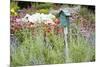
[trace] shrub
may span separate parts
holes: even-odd
[[[49,9],[40,9],[35,12],[47,14],[49,13]]]
[[[37,7],[35,8],[40,9],[44,9],[42,8],[47,9],[48,9],[52,7],[52,4],[49,3],[45,4],[47,3],[43,4],[42,3],[35,6]]]
[[[87,8],[83,7],[81,7],[80,10],[79,14],[83,17],[89,21],[93,23],[95,22],[95,14]]]
[[[11,65],[14,66],[31,65],[42,64],[48,64],[61,63],[65,63],[65,58],[64,54],[63,50],[64,52],[64,47],[63,38],[61,38],[54,34],[53,32],[48,34],[48,38],[47,36],[45,42],[44,39],[44,35],[43,28],[41,27],[37,27],[34,31],[35,34],[33,35],[31,30],[27,29],[23,29],[20,31],[15,33],[16,37],[19,39],[20,43],[18,47],[19,48],[16,48],[14,53],[12,54],[11,55],[11,60],[12,58],[11,63]]]
[[[10,7],[11,15],[17,15],[17,10],[18,12],[19,7],[18,7],[16,2],[11,2]]]
[[[69,36],[68,42],[69,48],[69,56],[71,60],[71,62],[83,62],[94,61],[95,57],[95,48],[87,41],[88,40],[84,38],[79,31],[78,27],[76,25],[72,25],[71,27],[70,25]],[[75,28],[75,26],[76,26],[76,27]]]

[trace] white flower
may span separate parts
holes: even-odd
[[[56,17],[54,15],[50,14],[42,14],[44,13],[40,14],[41,13],[36,13],[31,15],[27,14],[26,14],[24,18],[21,19],[23,20],[21,21],[26,22],[38,23],[42,23],[42,22],[46,24],[50,23],[53,24],[54,24],[53,19]]]
[[[26,14],[24,18],[22,18],[22,22],[28,22],[30,20],[28,20],[30,16],[29,14]]]

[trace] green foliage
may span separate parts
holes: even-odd
[[[49,9],[53,7],[54,6],[50,3],[32,3],[32,7],[37,10],[36,11],[36,12],[41,13],[45,13],[45,14],[49,13]]]
[[[35,12],[47,14],[49,13],[49,9],[40,9]]]
[[[20,8],[18,7],[16,2],[11,2],[10,7],[11,15],[17,15],[16,11]]]
[[[69,55],[68,53],[69,57],[67,58],[64,52],[65,48],[64,44],[64,40],[62,36],[57,35],[53,32],[48,33],[48,34],[49,35],[44,37],[43,27],[38,27],[35,29],[34,30],[34,35],[32,34],[32,30],[27,29],[23,29],[20,31],[15,33],[15,35],[18,39],[20,41],[20,45],[16,48],[14,53],[12,54],[11,55],[11,65],[14,66],[30,65],[43,64],[59,64],[69,62],[81,62],[94,61],[95,59],[95,48],[88,42],[87,41],[80,33],[79,30],[76,25],[71,25],[69,28],[68,41]]]
[[[17,2],[11,2],[10,7],[11,10],[12,8],[15,9],[16,12],[19,8],[17,5]]]
[[[19,39],[20,43],[20,46],[19,44],[18,48],[15,49],[15,53],[11,54],[12,57],[10,58],[12,58],[11,63],[11,65],[16,66],[28,65],[37,64],[48,64],[61,63],[65,63],[65,58],[64,54],[63,50],[64,52],[64,47],[63,38],[58,37],[58,36],[53,33],[51,35],[51,32],[47,38],[46,36],[46,43],[44,40],[44,34],[42,28],[43,27],[39,27],[34,30],[35,35],[32,35],[32,31],[28,29],[23,29],[20,31],[15,33],[16,37]]]
[[[37,38],[39,37],[33,39],[32,34],[32,32],[31,31],[27,29],[22,29],[24,30],[20,31],[21,33],[22,34],[16,37],[21,37],[22,37],[23,41],[21,42],[20,43],[19,47],[15,49],[15,53],[13,54],[12,55],[12,59],[11,64],[15,66],[28,65],[34,64],[38,64],[42,63],[42,58],[43,60],[42,55],[43,57],[42,52],[42,46],[43,48],[42,44],[43,45],[41,41],[41,38]],[[19,39],[21,38],[17,38]]]
[[[71,60],[71,62],[81,62],[94,61],[95,57],[95,48],[83,37],[79,31],[79,29],[73,25],[71,27],[70,25],[69,35],[68,44],[69,42],[68,46],[69,44],[69,56]]]
[[[81,7],[80,10],[79,14],[83,17],[89,21],[93,23],[95,22],[95,14],[87,8],[83,7]]]
[[[49,9],[52,8],[53,5],[50,3],[32,3],[32,7],[36,9],[37,9],[36,12],[48,14],[46,13],[49,13]]]
[[[50,48],[46,48],[47,51],[46,53],[47,53],[47,56],[45,56],[46,58],[45,58],[46,64],[57,64],[57,63],[65,63],[65,60],[66,60],[64,55],[64,41],[63,38],[62,38],[54,34],[54,33],[50,33],[47,39],[47,44],[45,44],[52,48],[51,49]],[[46,55],[46,54],[45,55]]]
[[[52,4],[51,3],[47,3],[43,4],[45,3],[41,4],[43,3],[36,5],[37,10],[38,9],[44,9],[42,8],[47,9],[48,9],[52,7]]]
[[[30,9],[26,10],[26,13],[29,14],[34,14],[35,12],[35,10],[33,9]]]

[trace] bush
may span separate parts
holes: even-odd
[[[46,9],[50,9],[52,6],[52,4],[48,3],[44,3],[43,5],[42,3],[35,6],[37,7],[35,8],[40,9],[44,9],[42,8]]]
[[[83,17],[89,21],[93,23],[95,23],[95,14],[87,8],[83,7],[81,7],[80,10],[79,14]]]
[[[19,39],[20,43],[21,44],[17,47],[19,48],[16,48],[14,53],[12,54],[11,55],[11,60],[12,58],[11,63],[11,65],[14,66],[31,65],[42,64],[52,64],[61,63],[65,63],[65,58],[63,50],[64,52],[64,45],[63,38],[58,37],[58,36],[53,33],[49,33],[48,36],[48,38],[47,36],[45,42],[44,39],[44,35],[42,27],[39,27],[35,29],[34,32],[35,34],[33,35],[31,30],[27,29],[23,29],[20,31],[15,33],[16,37]]]
[[[69,48],[69,56],[71,60],[71,62],[85,62],[94,61],[95,57],[95,47],[94,47],[87,41],[88,40],[84,38],[79,31],[78,27],[76,25],[72,25],[71,27],[70,25],[69,36],[68,42]],[[75,28],[75,26],[76,26],[76,27]]]
[[[17,2],[11,2],[10,7],[11,15],[17,15],[17,12],[19,8],[17,5]]]
[[[47,14],[49,13],[49,9],[40,9],[35,12]]]

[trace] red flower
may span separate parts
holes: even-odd
[[[63,32],[63,28],[61,28],[57,29],[58,34],[59,33],[62,33]]]
[[[49,27],[47,30],[48,33],[52,31],[51,30]]]

